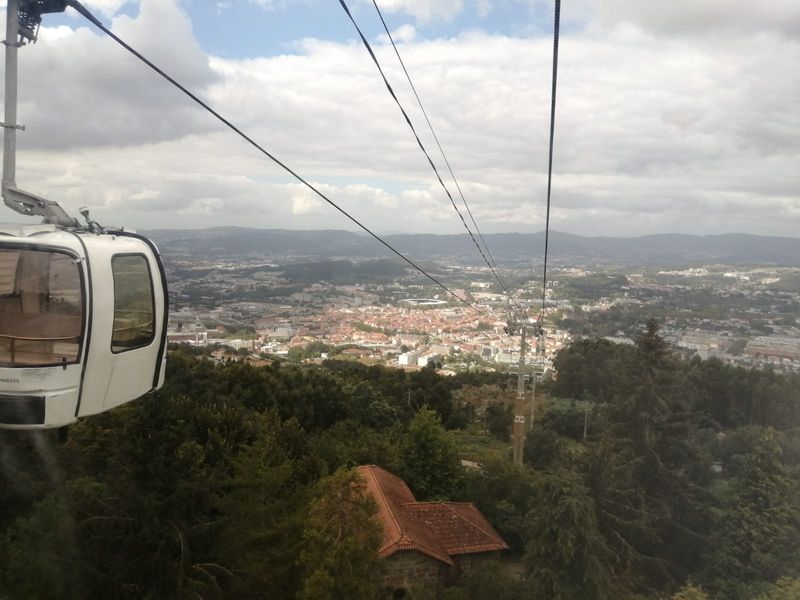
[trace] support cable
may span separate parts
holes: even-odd
[[[440,281],[397,250],[387,242],[363,224],[296,172],[264,148],[209,105],[165,72],[110,30],[77,0],[68,0],[68,4],[99,29],[158,74],[211,114],[281,168],[331,206],[420,273],[461,302],[484,316],[491,318],[491,315],[459,295]]]
[[[554,140],[554,129],[556,105],[557,77],[561,0],[555,0],[554,19],[553,51],[552,79],[549,142],[548,177],[547,186],[546,215],[545,240],[543,273],[542,296],[542,318],[545,312],[547,281],[547,264],[549,240],[550,211],[551,203],[551,191],[553,156]]]
[[[407,69],[376,0],[372,0],[374,6],[401,66],[433,137],[445,163],[466,209],[477,234],[485,249],[489,259],[495,269],[499,268],[478,226],[449,161],[446,155],[424,107],[420,97]],[[509,293],[501,276],[501,284],[504,290]]]
[[[397,105],[414,136],[418,145],[425,156],[439,183],[445,192],[461,221],[486,264],[509,298],[510,294],[486,256],[466,222],[463,215],[457,206],[450,192],[443,181],[439,172],[422,142],[410,118],[400,102],[386,76],[371,46],[353,17],[345,1],[339,0],[340,4],[351,21],[379,72],[387,89]]]

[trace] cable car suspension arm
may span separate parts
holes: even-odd
[[[4,130],[4,149],[2,183],[2,194],[5,204],[18,213],[25,215],[35,215],[44,217],[44,222],[64,227],[79,227],[78,220],[70,217],[58,203],[19,189],[16,184],[16,135],[18,130],[24,130],[24,126],[17,124],[18,49],[29,42],[35,43],[43,13],[63,12],[68,4],[67,0],[8,0],[7,7],[5,50],[5,118],[1,125]]]

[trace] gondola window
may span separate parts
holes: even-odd
[[[83,327],[83,295],[79,267],[74,258],[64,253],[45,250],[10,249],[0,249],[0,364],[14,366],[42,366],[77,362]]]
[[[155,330],[154,325],[154,295],[151,274],[146,258],[141,255],[120,255],[112,258],[112,266],[114,289],[114,323],[112,339],[112,352],[121,352],[149,345],[154,339]]]

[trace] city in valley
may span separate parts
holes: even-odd
[[[225,253],[225,247],[190,247],[168,238],[161,244],[170,283],[171,310],[169,341],[210,347],[219,360],[285,360],[311,362],[334,358],[412,369],[434,366],[444,375],[466,370],[517,370],[521,340],[504,332],[509,318],[524,308],[531,321],[542,314],[542,265],[499,259],[496,273],[452,257],[428,255],[423,266],[466,304],[397,259],[349,257],[342,251],[325,257],[311,251],[253,251],[237,256]],[[603,337],[614,343],[631,344],[651,316],[660,324],[662,335],[680,352],[743,366],[770,367],[783,371],[800,371],[800,267],[789,264],[696,264],[668,267],[651,260],[615,264],[613,259],[590,261],[578,255],[557,257],[549,270],[544,301],[543,337],[529,342],[525,360],[539,375],[547,373],[557,352],[573,339],[586,336]],[[510,305],[505,289],[515,298]]]

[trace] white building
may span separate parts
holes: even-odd
[[[417,364],[417,360],[419,359],[419,354],[415,352],[408,352],[398,355],[398,364],[401,366],[409,366]]]
[[[417,366],[424,367],[432,363],[440,363],[442,360],[442,356],[437,353],[428,353],[418,357]]]

